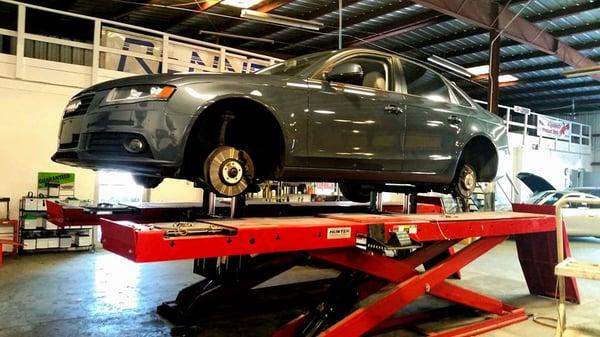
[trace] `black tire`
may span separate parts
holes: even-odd
[[[462,161],[457,167],[453,183],[452,188],[453,193],[456,197],[465,199],[470,198],[477,185],[478,180],[478,176],[475,168],[471,165]]]
[[[339,188],[344,197],[349,200],[355,202],[361,203],[365,203],[370,201],[370,191],[362,188],[360,184],[352,183],[339,183]]]
[[[138,185],[142,186],[145,188],[151,188],[149,189],[155,188],[160,185],[164,179],[160,177],[147,176],[139,175],[133,175],[134,182]]]

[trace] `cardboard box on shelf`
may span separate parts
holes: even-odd
[[[23,239],[23,250],[34,250],[36,249],[37,241],[36,239]]]
[[[37,217],[31,216],[28,215],[23,218],[23,228],[26,229],[35,229],[42,224],[42,219]]]
[[[60,238],[58,237],[51,237],[49,238],[48,239],[48,248],[59,248],[60,246]]]
[[[69,235],[61,235],[59,239],[59,247],[62,248],[67,248],[71,247],[73,242],[73,238]]]
[[[37,238],[36,243],[36,249],[45,249],[49,248],[49,239],[47,238]]]
[[[49,220],[43,219],[43,227],[47,230],[56,230],[59,228],[54,223],[47,221]]]
[[[81,247],[86,246],[90,246],[92,243],[91,236],[90,236],[86,234],[77,234],[75,237],[75,245]]]

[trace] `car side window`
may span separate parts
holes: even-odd
[[[355,81],[344,83],[348,84],[366,87],[381,90],[389,90],[390,86],[389,73],[390,68],[388,62],[381,58],[361,56],[347,59],[333,65],[324,70],[323,73],[330,71],[335,66],[347,63],[352,63],[360,65],[363,71],[363,75],[361,79],[356,79]]]
[[[441,76],[430,70],[417,64],[408,61],[402,60],[402,65],[403,73],[406,85],[406,90],[408,94],[420,96],[435,102],[451,102],[449,89]]]
[[[472,105],[470,103],[460,91],[453,87],[450,87],[452,91],[454,96],[456,99],[458,104],[462,106],[468,107],[472,107]]]

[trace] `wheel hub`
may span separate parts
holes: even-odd
[[[222,146],[217,148],[208,156],[204,165],[204,175],[206,183],[210,186],[213,191],[222,196],[229,197],[236,196],[244,192],[248,186],[254,174],[254,167],[251,158],[245,151],[227,146]]]
[[[221,172],[221,177],[227,184],[234,185],[240,182],[243,177],[243,169],[241,163],[235,160],[228,160],[222,165]]]

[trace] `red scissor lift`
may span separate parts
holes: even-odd
[[[369,213],[360,208],[332,206],[328,207],[259,205],[246,205],[246,218],[207,217],[190,205],[178,207],[154,205],[105,214],[92,210],[51,203],[48,207],[49,216],[59,225],[76,225],[100,223],[102,227],[102,243],[105,249],[136,262],[152,262],[194,259],[194,272],[207,278],[182,290],[176,300],[159,305],[159,313],[177,324],[191,322],[198,315],[209,312],[217,304],[227,302],[234,306],[257,285],[297,264],[316,263],[336,267],[343,272],[330,283],[320,304],[272,333],[275,337],[300,336],[364,336],[415,325],[419,322],[438,318],[449,313],[441,309],[402,316],[394,315],[423,295],[429,295],[488,314],[486,319],[447,330],[425,333],[432,336],[473,336],[525,320],[527,316],[523,309],[510,306],[499,300],[460,286],[458,281],[448,281],[464,267],[513,235],[530,294],[554,297],[555,283],[553,268],[556,263],[553,215],[512,212],[465,213],[452,215],[436,214]],[[572,278],[568,283],[569,300],[579,303],[576,283]],[[460,241],[467,238],[479,238],[455,253],[451,249]],[[440,209],[435,205],[420,205],[417,210],[435,211]],[[549,209],[526,208],[528,212],[549,213]],[[389,205],[384,210],[401,211],[397,205]],[[284,212],[295,216],[267,216]],[[371,296],[368,301],[358,302]]]

